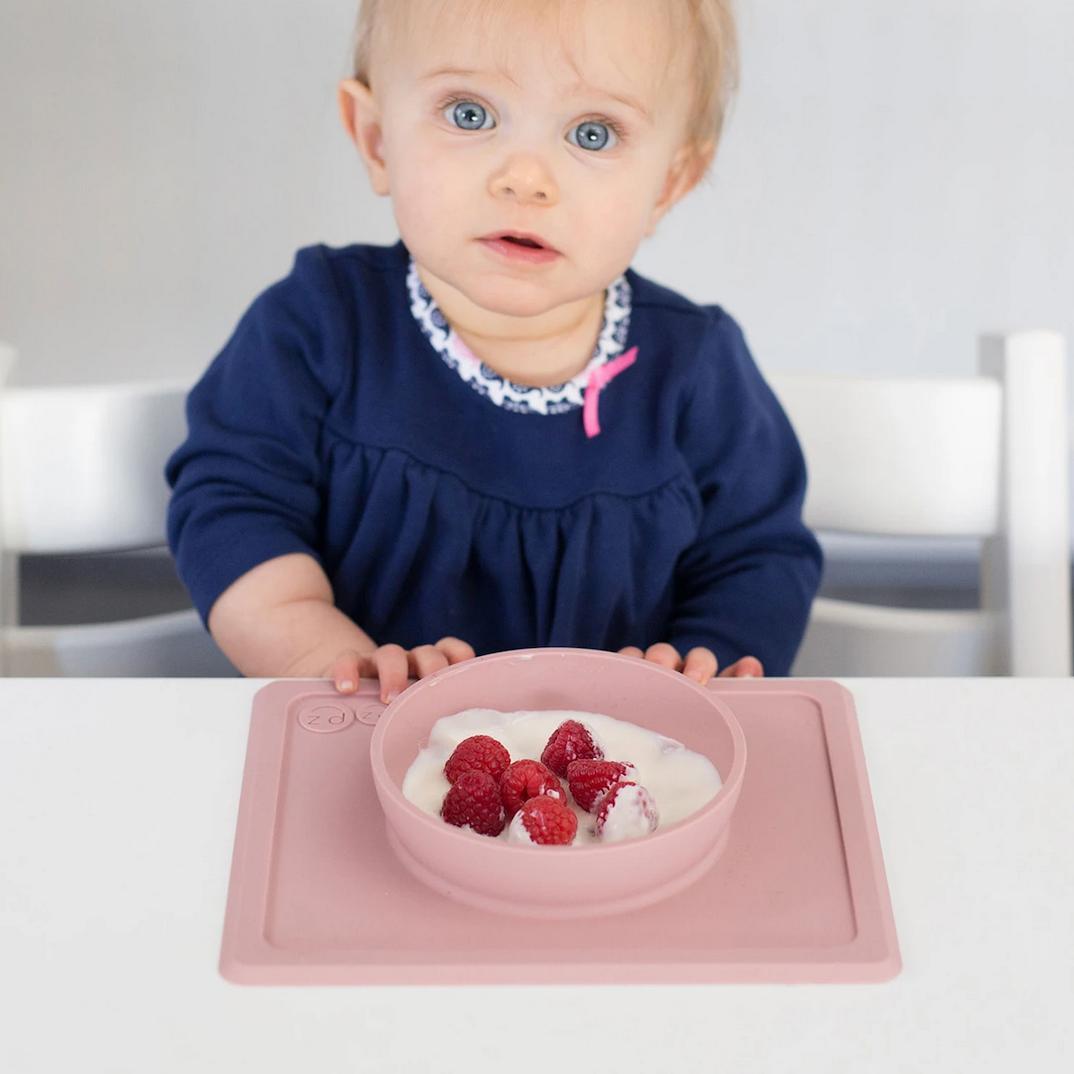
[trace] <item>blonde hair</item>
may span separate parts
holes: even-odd
[[[691,147],[708,170],[723,132],[733,96],[738,87],[740,70],[737,32],[731,0],[652,0],[673,19],[676,40],[687,40],[692,47],[692,94],[683,141],[684,145]],[[383,55],[382,47],[405,33],[410,5],[403,0],[361,0],[355,33],[352,77],[372,87],[373,55]],[[468,23],[474,18],[479,25],[505,8],[504,0],[470,0],[466,13]],[[560,5],[561,0],[524,0],[531,6],[541,8],[542,13]],[[390,18],[384,18],[390,8]]]

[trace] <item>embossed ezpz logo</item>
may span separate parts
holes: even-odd
[[[301,708],[298,717],[299,724],[307,730],[322,733],[328,733],[343,730],[355,721],[355,714],[350,708],[334,703],[321,702]]]
[[[348,702],[318,700],[308,703],[300,708],[297,718],[300,725],[306,730],[318,733],[328,733],[343,730],[356,721],[367,725],[376,725],[386,706],[378,700],[370,699],[348,699]]]

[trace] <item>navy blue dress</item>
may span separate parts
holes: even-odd
[[[393,245],[310,246],[297,251],[291,273],[259,294],[187,397],[188,436],[168,460],[164,473],[172,490],[166,531],[177,569],[204,623],[216,598],[239,577],[266,559],[297,551],[311,554],[331,580],[336,604],[376,641],[410,648],[454,634],[482,653],[535,646],[568,646],[613,650],[668,641],[684,654],[694,645],[710,647],[723,667],[745,654],[757,656],[770,676],[788,675],[822,571],[821,548],[800,517],[807,472],[793,429],[750,355],[739,324],[717,305],[699,305],[629,269],[606,290],[604,324],[592,360],[579,376],[561,386],[535,389],[505,381],[470,355],[422,284],[402,240]],[[634,360],[596,394],[596,422],[584,420],[585,387],[592,373],[635,348]]]

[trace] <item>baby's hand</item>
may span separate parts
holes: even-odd
[[[341,693],[354,693],[358,688],[361,677],[376,677],[380,681],[380,700],[387,704],[406,688],[409,675],[419,679],[449,666],[475,657],[475,651],[469,644],[454,637],[444,637],[434,645],[423,645],[408,651],[396,644],[387,644],[362,653],[350,649],[338,655],[325,675],[332,678],[336,688]]]
[[[683,673],[703,686],[715,674],[718,666],[715,654],[707,648],[699,647],[690,650],[684,661],[676,649],[668,643],[656,643],[643,652],[639,647],[624,647],[618,651],[622,654],[645,659]],[[763,677],[763,667],[757,658],[746,655],[719,672],[719,677]]]

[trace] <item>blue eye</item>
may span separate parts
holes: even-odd
[[[458,120],[461,128],[467,130],[477,130],[482,129],[482,118],[489,118],[486,110],[479,104],[470,100],[457,98],[443,105],[442,111],[453,105],[452,120]]]
[[[601,150],[608,142],[609,135],[614,133],[612,125],[596,120],[586,120],[571,130],[582,132],[579,135],[580,141],[575,143],[585,150]]]
[[[618,124],[608,118],[586,120],[570,130],[579,133],[578,140],[571,140],[571,144],[588,151],[599,151],[608,146],[610,137],[615,137],[616,144],[624,139],[625,134]],[[475,131],[492,129],[495,125],[485,126],[485,120],[491,121],[491,115],[485,107],[470,98],[454,97],[442,103],[439,110],[442,115],[450,108],[451,112],[449,121],[459,129]]]

